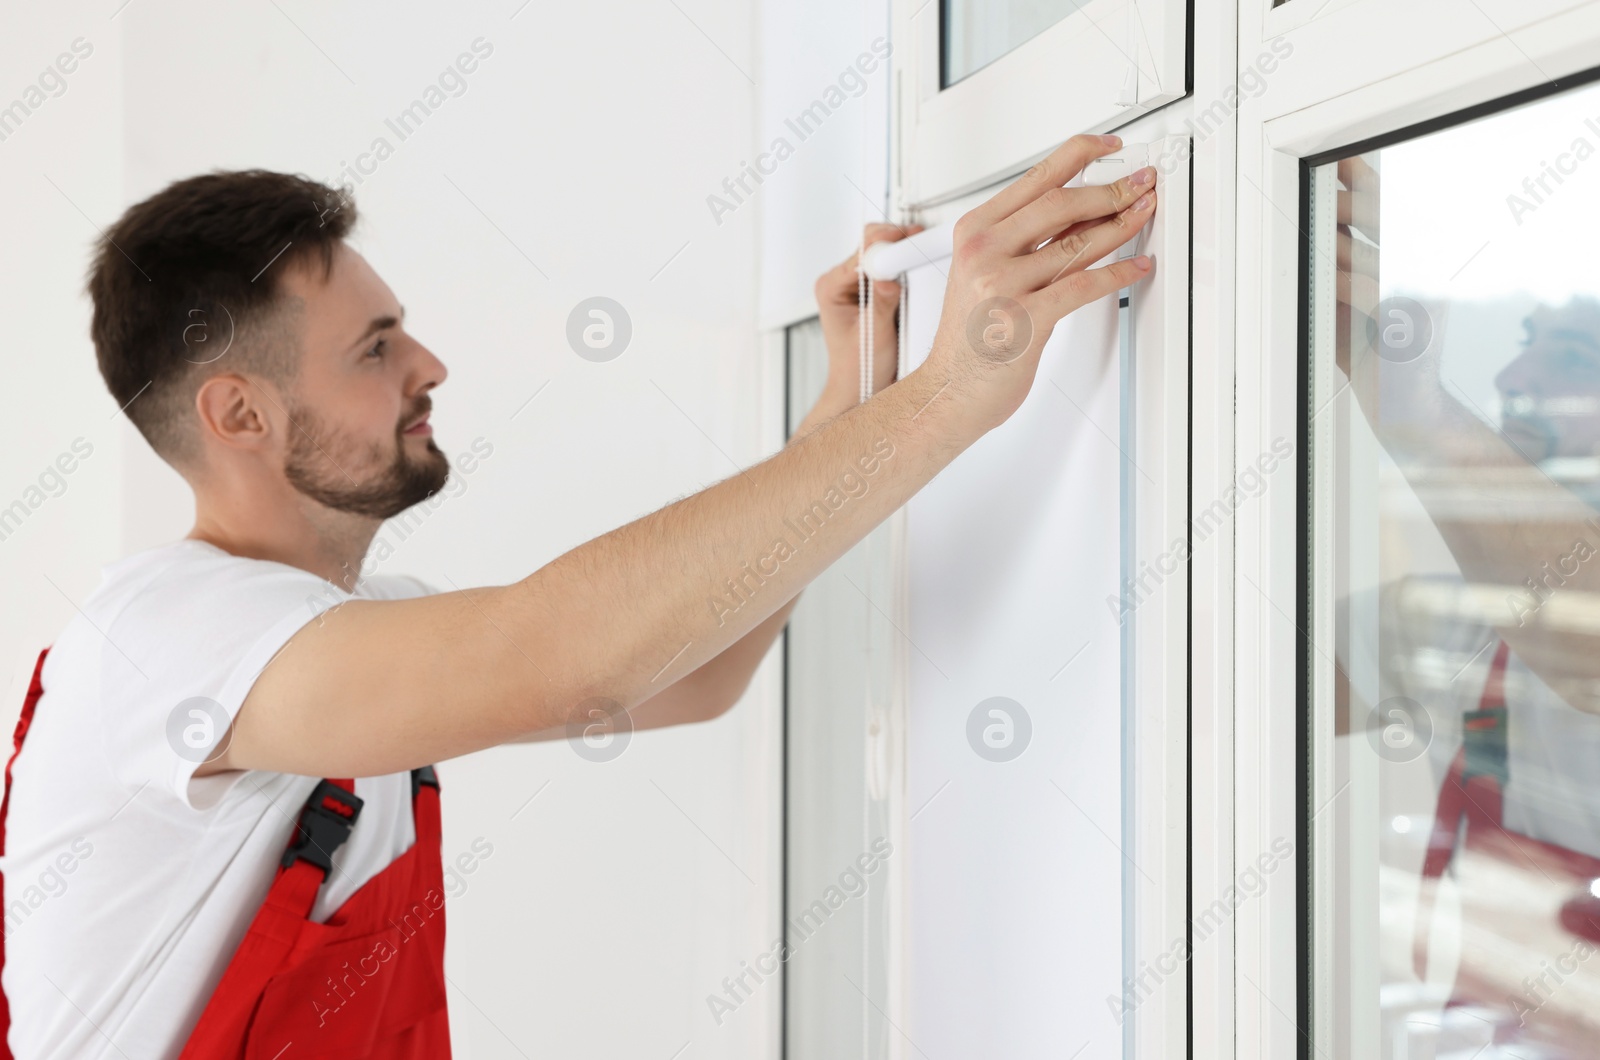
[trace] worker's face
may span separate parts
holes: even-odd
[[[379,518],[392,517],[442,488],[448,478],[448,461],[434,441],[427,419],[432,404],[430,391],[446,379],[445,365],[401,327],[403,310],[390,289],[360,254],[341,243],[336,249],[331,274],[324,280],[318,256],[284,274],[284,293],[302,299],[298,322],[300,353],[285,412],[289,419],[285,474],[294,488],[329,508]]]
[[[1529,459],[1536,462],[1554,457],[1600,457],[1600,311],[1579,306],[1555,308],[1540,305],[1524,322],[1526,337],[1521,352],[1498,374],[1495,381],[1502,398],[1502,432]]]

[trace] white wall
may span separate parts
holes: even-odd
[[[14,702],[26,680],[22,661],[64,624],[71,609],[38,572],[79,598],[98,582],[98,564],[187,532],[192,509],[183,485],[114,413],[94,368],[80,283],[92,228],[39,174],[46,170],[99,225],[171,180],[210,169],[264,166],[329,179],[383,135],[394,151],[358,184],[359,246],[408,307],[408,327],[446,361],[452,375],[435,396],[436,437],[452,453],[483,437],[495,450],[381,569],[415,573],[442,587],[510,582],[586,539],[730,474],[776,447],[781,414],[756,337],[755,210],[714,221],[704,200],[752,154],[756,67],[752,5],[729,0],[653,4],[317,5],[301,0],[223,7],[187,0],[138,0],[112,18],[113,2],[76,17],[53,14],[0,39],[8,92],[77,34],[95,32],[96,52],[69,88],[0,148],[0,187],[23,224],[0,289],[14,383],[6,399],[9,444],[0,451],[0,498],[14,495],[78,433],[96,432],[96,455],[0,554],[10,607],[0,623]],[[746,1057],[768,1054],[777,1038],[776,986],[716,1027],[704,999],[778,934],[776,654],[743,704],[715,724],[636,736],[615,762],[589,763],[563,744],[500,749],[444,765],[447,859],[481,836],[494,847],[449,905],[451,1005],[459,1057],[575,1056]],[[592,294],[616,298],[632,316],[633,340],[621,358],[601,365],[577,358],[564,339],[568,311]],[[480,36],[494,51],[404,142],[385,125]]]
[[[760,26],[762,69],[756,138],[758,156],[745,159],[764,171],[770,169],[739,211],[755,201],[761,213],[760,323],[764,327],[778,327],[816,314],[811,288],[819,274],[849,256],[858,243],[864,222],[884,221],[887,198],[889,67],[897,57],[874,63],[873,41],[892,49],[886,0],[818,0],[802,3],[762,0]],[[821,101],[826,110],[811,110]]]
[[[112,418],[118,412],[99,379],[88,334],[88,301],[83,289],[89,243],[98,236],[93,222],[111,216],[121,203],[122,123],[117,91],[122,69],[119,32],[102,11],[40,6],[28,19],[11,18],[0,38],[0,106],[10,106],[78,38],[89,55],[69,66],[60,95],[42,94],[42,105],[0,130],[0,202],[4,202],[4,253],[0,253],[0,324],[6,380],[0,392],[5,444],[0,446],[0,595],[0,659],[4,664],[3,732],[10,733],[37,656],[99,580],[99,565],[115,558],[120,544],[116,516],[121,500],[121,428]],[[93,451],[66,476],[55,463],[80,436]]]

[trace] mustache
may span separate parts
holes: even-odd
[[[1547,448],[1553,447],[1559,434],[1550,419],[1537,413],[1519,414],[1508,414],[1502,416],[1501,429],[1502,433],[1519,428],[1524,432],[1534,435],[1542,441]]]
[[[424,395],[415,407],[402,417],[397,426],[397,432],[403,432],[408,425],[431,413],[432,407],[432,398]]]

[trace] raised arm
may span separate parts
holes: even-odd
[[[731,708],[741,697],[799,601],[798,593],[722,653],[629,710],[628,726],[634,731],[710,720]],[[858,254],[854,254],[819,277],[815,291],[827,357],[827,374],[820,396],[793,432],[790,444],[860,402]],[[896,379],[898,283],[879,280],[873,284],[875,324],[873,334],[875,352],[872,394],[877,394]],[[920,225],[903,226],[878,223],[865,226],[863,245],[897,241],[922,230]],[[570,732],[563,726],[536,733],[517,742],[545,741],[568,738]],[[597,724],[606,722],[602,715],[590,715]]]
[[[1600,378],[1600,335],[1595,321],[1540,307],[1525,322],[1527,340],[1515,359],[1521,375],[1507,368],[1497,381],[1508,409],[1527,403],[1530,414],[1508,416],[1502,431],[1446,390],[1441,377],[1441,319],[1433,322],[1434,340],[1413,357],[1407,351],[1385,360],[1370,338],[1393,320],[1373,321],[1379,307],[1379,178],[1361,156],[1339,162],[1337,334],[1338,363],[1376,436],[1413,489],[1467,581],[1477,589],[1471,618],[1491,624],[1529,668],[1573,707],[1600,714],[1600,653],[1594,650],[1600,623],[1600,564],[1587,561],[1600,551],[1600,522],[1593,507],[1537,466],[1545,456],[1563,455],[1539,406],[1546,397],[1576,398],[1580,407]]]
[[[260,675],[241,708],[225,750],[197,773],[246,768],[359,777],[415,767],[588,718],[590,709],[630,709],[743,638],[908,499],[964,449],[1012,414],[1032,387],[1044,341],[1066,313],[1143,278],[1151,264],[1143,258],[1088,269],[1133,236],[1153,213],[1153,181],[1062,189],[1089,161],[1114,149],[1115,141],[1080,135],[960,221],[941,323],[929,358],[916,371],[743,472],[571,550],[517,583],[402,601],[350,601],[303,627]]]

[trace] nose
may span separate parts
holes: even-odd
[[[1506,405],[1521,404],[1538,397],[1538,387],[1534,361],[1534,350],[1530,347],[1512,360],[1495,376],[1494,383]]]
[[[414,342],[417,357],[414,373],[417,379],[416,392],[420,395],[442,384],[448,376],[448,369],[440,359],[427,347],[419,342]]]

